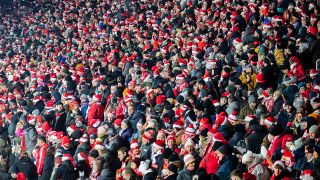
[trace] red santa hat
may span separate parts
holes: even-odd
[[[213,100],[212,102],[215,107],[216,107],[220,106],[220,102],[217,100]]]
[[[193,124],[191,124],[186,128],[185,133],[186,134],[192,136],[196,135],[195,134],[195,131],[193,127]]]
[[[228,116],[228,121],[233,122],[233,123],[239,120],[238,119],[237,113],[238,112],[234,111]]]
[[[34,124],[36,121],[36,117],[34,115],[30,114],[27,116],[27,120],[29,124]]]
[[[256,75],[256,78],[257,82],[262,83],[266,82],[265,81],[264,77],[262,73],[260,73]]]
[[[72,125],[67,128],[67,132],[71,132],[69,133],[71,134],[77,129],[75,125]]]
[[[167,142],[170,141],[175,141],[175,136],[173,134],[169,134],[166,140]]]
[[[139,148],[139,145],[137,140],[135,139],[133,139],[130,144],[130,149],[135,149]]]
[[[153,144],[153,146],[161,150],[163,150],[165,145],[164,141],[160,140],[156,140]]]
[[[217,141],[223,144],[227,144],[228,143],[224,137],[220,132],[217,132],[213,135],[212,140],[213,142]]]
[[[278,122],[277,121],[273,116],[268,116],[270,117],[265,118],[264,123],[267,125],[271,125],[269,126],[274,125]]]
[[[96,102],[100,102],[102,99],[102,94],[96,94],[93,96],[93,100]]]
[[[63,136],[62,141],[62,145],[70,144],[70,138],[69,140],[68,136]]]
[[[81,138],[80,137],[79,142],[84,143],[88,142],[88,135],[87,134],[83,134]]]
[[[315,76],[319,73],[314,69],[310,69],[309,73],[310,75],[311,76]]]
[[[257,118],[253,115],[247,115],[244,120],[245,122],[249,122],[256,119]]]
[[[183,121],[178,120],[173,124],[173,128],[180,129],[182,129],[184,125]]]
[[[75,169],[76,167],[76,165],[73,158],[70,154],[63,154],[62,158],[62,162],[63,161],[71,160],[70,161],[73,165]]]
[[[313,180],[314,179],[313,175],[313,171],[310,169],[305,169],[302,173],[300,177],[301,180]]]
[[[78,160],[78,161],[85,160],[85,162],[88,158],[88,155],[83,152],[80,152],[80,154],[79,152],[77,156]]]
[[[144,138],[149,141],[151,141],[154,137],[154,131],[152,130],[150,130],[146,132],[141,136]]]

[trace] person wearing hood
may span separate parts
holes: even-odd
[[[21,155],[11,167],[9,170],[9,174],[10,173],[12,177],[17,177],[18,172],[19,173],[23,173],[26,178],[26,179],[31,180],[36,180],[38,179],[36,166],[35,165],[31,160],[27,152],[25,152],[21,154]],[[41,179],[41,176],[40,177]]]
[[[246,164],[247,166],[248,172],[252,174],[256,177],[257,180],[268,180],[270,179],[270,175],[268,169],[262,163],[264,159],[263,158],[261,155],[252,153],[251,151],[247,151],[242,157],[242,163]]]

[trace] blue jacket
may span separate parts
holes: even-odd
[[[220,163],[220,166],[216,174],[216,176],[218,176],[220,180],[228,180],[230,179],[230,175],[231,171],[233,171],[235,169],[237,160],[236,157],[235,157],[231,155],[228,155],[224,157]]]

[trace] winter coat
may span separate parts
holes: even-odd
[[[253,124],[255,125],[251,125],[250,130],[252,133],[250,135],[249,134],[245,140],[246,142],[247,150],[252,151],[254,153],[259,154],[260,152],[260,145],[262,144],[263,140],[266,135],[266,133],[264,131],[262,126],[258,124]]]
[[[257,155],[254,159],[254,160],[251,165],[248,166],[248,172],[252,174],[256,177],[257,180],[269,180],[270,178],[270,174],[268,170],[265,166],[261,164],[263,161],[263,157],[262,159],[261,155]]]
[[[151,144],[149,143],[147,144],[145,144],[141,145],[141,149],[140,147],[141,151],[141,156],[140,154],[141,159],[145,158],[146,159],[150,159],[151,157]]]
[[[239,78],[241,80],[242,84],[246,85],[248,91],[253,91],[257,84],[256,79],[256,74],[254,73],[250,75],[248,75],[249,77],[249,82],[247,82],[247,77],[246,77],[247,75],[242,73]]]
[[[9,172],[12,173],[17,173],[21,172],[25,175],[28,180],[36,180],[38,179],[36,167],[35,165],[28,156],[22,156],[16,161],[10,169]]]
[[[87,120],[88,124],[92,124],[92,120],[95,119],[97,119],[102,120],[104,115],[104,106],[100,103],[94,103],[90,105],[89,105],[87,113]]]
[[[287,126],[288,121],[292,120],[290,121],[292,121],[294,117],[294,113],[292,113],[288,114],[286,110],[282,110],[284,111],[281,111],[278,117],[278,122],[282,127],[284,130]]]
[[[66,128],[65,124],[66,122],[66,118],[67,114],[64,112],[56,112],[55,116],[57,117],[53,120],[52,128],[53,126],[53,130],[60,132],[60,131],[65,132],[66,132]]]
[[[315,66],[317,60],[320,59],[320,39],[317,39],[317,40],[313,42],[310,48],[310,53],[312,56],[312,61]]]
[[[136,126],[140,119],[144,124],[146,119],[146,118],[143,112],[137,110],[134,114],[130,120],[131,126],[133,128],[134,132],[137,132],[138,131]]]
[[[236,146],[239,141],[244,140],[245,133],[243,132],[235,132],[231,139],[228,141],[228,144],[232,147]]]
[[[192,172],[188,171],[185,167],[184,169],[180,171],[177,177],[177,180],[192,180],[193,178],[193,174],[194,176],[195,172]]]
[[[32,152],[32,151],[35,147],[37,143],[37,132],[34,126],[28,124],[25,130],[24,131],[25,143],[26,151],[30,153]]]
[[[277,116],[279,113],[282,107],[283,102],[283,98],[281,96],[279,97],[275,100],[272,108],[272,113],[271,111],[269,115],[273,116]]]
[[[77,160],[77,155],[81,152],[85,153],[85,154],[89,155],[89,153],[91,149],[90,145],[88,144],[90,143],[82,143],[84,144],[80,144],[77,148],[75,152],[73,157],[76,162]]]
[[[228,155],[224,157],[223,158],[220,162],[220,166],[216,174],[216,176],[218,176],[220,180],[229,180],[230,178],[230,174],[232,170],[234,170],[237,164],[237,158],[232,155]]]
[[[111,142],[110,140],[109,144],[105,147],[113,153],[116,154],[117,150],[121,148],[122,146],[122,144],[121,137],[117,136],[118,137],[114,137],[114,138]]]
[[[205,172],[210,175],[211,174],[215,174],[217,171],[219,167],[218,157],[216,155],[214,151],[211,152],[204,157],[200,163],[200,164],[199,168],[203,168],[207,171]]]
[[[42,174],[43,175],[39,177],[39,180],[46,180],[50,179],[54,166],[55,158],[54,160],[54,156],[53,154],[49,154],[45,157],[44,164]]]
[[[45,156],[46,158],[46,151],[48,147],[48,144],[44,144],[41,148],[40,146],[36,151],[36,157],[35,155],[36,160],[35,165],[36,163],[37,171],[38,175],[42,175],[43,171]]]
[[[77,175],[73,165],[69,160],[66,160],[66,161],[62,163],[63,164],[59,166],[56,171],[53,177],[53,180],[59,180],[57,179],[66,180],[73,180],[77,178]]]
[[[100,174],[101,175],[97,177],[97,180],[115,180],[116,178],[114,174],[111,169],[103,169]]]
[[[77,169],[79,172],[79,174],[83,173],[84,174],[80,176],[84,178],[84,179],[89,177],[90,175],[90,167],[87,166],[89,165],[87,165],[85,160],[80,160],[82,161],[78,161],[77,164]]]
[[[249,104],[248,104],[242,108],[241,109],[239,115],[239,119],[244,120],[242,119],[246,119],[244,118],[249,115],[253,115],[255,112],[255,110],[252,110],[249,106]]]
[[[277,135],[271,143],[268,151],[268,154],[271,158],[272,156],[276,151],[280,146],[281,148],[283,137],[283,136],[278,135],[278,137]]]
[[[131,128],[128,128],[123,131],[121,132],[120,130],[121,134],[120,134],[123,144],[125,145],[123,146],[130,147],[130,144],[129,139],[130,139],[132,135],[132,131],[133,132]]]

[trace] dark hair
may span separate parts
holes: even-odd
[[[38,139],[44,142],[46,142],[46,140],[44,136],[38,136]]]
[[[128,151],[128,148],[124,147],[121,147],[117,152],[121,151],[122,153],[126,152],[124,153],[128,153],[129,149]]]
[[[231,176],[237,176],[241,178],[242,180],[242,172],[238,169],[236,169],[232,171],[230,175]]]
[[[55,155],[53,154],[55,154],[55,150],[56,150],[54,146],[50,146],[47,148],[47,152],[46,150],[47,154]]]

